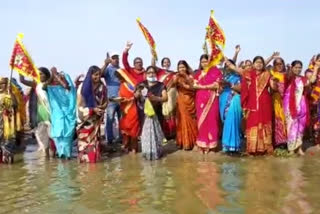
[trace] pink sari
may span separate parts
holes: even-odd
[[[212,149],[217,147],[220,131],[219,101],[217,92],[212,90],[197,90],[196,95],[196,110],[198,129],[198,135],[196,143],[198,147],[206,149]],[[218,68],[214,67],[209,70],[207,74],[202,75],[203,72],[198,72],[194,77],[198,82],[198,84],[203,86],[210,85],[222,79],[222,73]]]
[[[288,87],[285,92],[284,99],[284,109],[286,117],[288,138],[287,140],[288,150],[293,151],[297,149],[302,145],[304,133],[309,120],[309,112],[307,100],[305,93],[305,85],[308,80],[304,77],[296,76],[290,83]]]

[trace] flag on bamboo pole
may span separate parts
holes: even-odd
[[[34,64],[30,55],[29,54],[22,41],[23,37],[23,33],[19,33],[14,44],[14,46],[11,57],[9,67],[10,65],[11,70],[15,70],[16,71],[20,74],[24,76],[29,77],[36,81],[36,82],[40,82],[40,76],[39,71],[35,65]]]
[[[208,47],[207,42],[205,37],[204,43],[202,47],[203,51],[203,53],[208,55],[209,54],[208,51]]]
[[[151,53],[152,55],[155,59],[155,60],[159,59],[157,57],[156,49],[156,45],[154,40],[152,36],[148,30],[141,22],[140,18],[137,18],[137,22],[139,27],[148,43],[151,49]]]

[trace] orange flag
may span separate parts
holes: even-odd
[[[28,52],[22,42],[23,34],[19,33],[17,37],[15,42],[10,62],[10,66],[11,70],[15,70],[20,74],[24,76],[29,77],[36,81],[36,82],[40,82],[40,76],[39,71],[35,65],[34,64]]]
[[[148,43],[151,49],[151,53],[153,57],[157,60],[156,45],[154,40],[152,36],[144,25],[141,23],[140,18],[137,18],[137,22],[139,27]]]

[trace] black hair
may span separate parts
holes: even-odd
[[[163,66],[165,60],[168,60],[171,65],[171,61],[168,57],[164,57],[161,61],[161,66]]]
[[[298,64],[301,64],[299,65],[303,66],[303,63],[299,60],[294,60],[291,64],[292,68],[293,67]]]
[[[51,74],[48,68],[44,67],[39,67],[38,70],[45,75],[47,79],[49,79],[51,75]]]
[[[152,66],[148,66],[146,69],[146,74],[149,69],[153,69],[155,72],[156,74],[157,70],[156,67],[151,65]]]
[[[261,56],[257,56],[253,59],[253,63],[254,63],[258,60],[260,59],[262,61],[263,65],[263,70],[265,67],[265,62],[263,57]]]
[[[277,66],[276,65],[276,61],[279,60],[282,62],[283,66],[283,71],[281,72],[284,72],[286,70],[285,65],[285,60],[284,62],[283,58],[279,57],[280,58],[276,58],[273,62],[273,67]]]
[[[138,60],[140,60],[142,63],[143,61],[141,57],[137,57],[135,58],[134,59],[134,63]]]
[[[199,70],[203,70],[204,69],[201,65],[201,60],[204,59],[209,60],[209,55],[207,54],[203,54],[200,56],[199,63]]]
[[[177,65],[177,71],[180,64],[181,66],[181,64],[185,66],[187,70],[187,72],[186,70],[187,74],[190,74],[190,67],[186,61],[184,60],[180,60]]]
[[[92,65],[94,66],[90,66],[88,70],[89,73],[91,73],[91,75],[97,72],[100,72],[101,70],[98,66]]]

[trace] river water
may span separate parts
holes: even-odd
[[[220,154],[212,154],[204,155],[194,152],[168,150],[168,154],[160,160],[151,162],[145,160],[139,155],[121,155],[117,153],[105,158],[103,162],[95,164],[78,164],[77,160],[66,161],[54,159],[48,160],[36,152],[37,148],[35,145],[29,145],[23,155],[18,155],[16,163],[12,165],[0,164],[0,213],[84,213],[88,214],[109,213],[156,213],[185,213],[207,214],[228,213],[233,214],[252,213],[256,214],[301,213],[320,213],[320,151],[308,153],[303,157],[280,158],[270,157],[231,157]]]

